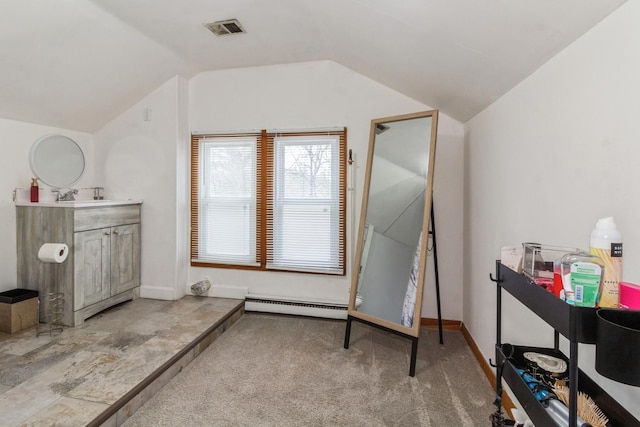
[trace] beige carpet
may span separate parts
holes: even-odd
[[[437,330],[423,329],[419,343],[416,377],[408,377],[411,343],[408,339],[353,321],[350,349],[343,349],[345,322],[341,321],[254,313],[247,313],[128,420],[124,426],[401,426],[468,427],[490,425],[489,416],[494,410],[492,389],[460,332],[444,331],[444,345],[439,345]]]

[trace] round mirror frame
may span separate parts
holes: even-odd
[[[72,139],[66,136],[58,134],[53,134],[44,136],[35,141],[30,150],[29,161],[31,169],[35,176],[43,183],[52,187],[58,188],[69,187],[78,181],[81,177],[84,171],[85,165],[85,160],[83,152],[80,146]]]

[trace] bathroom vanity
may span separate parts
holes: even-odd
[[[51,293],[64,294],[64,312],[62,321],[65,326],[80,326],[89,317],[113,305],[139,297],[140,275],[140,219],[141,201],[130,200],[122,201],[96,200],[34,203],[16,203],[17,263],[18,287],[39,291],[41,300]],[[46,263],[39,260],[38,251],[43,243],[65,243],[69,248],[69,255],[63,263]],[[40,316],[44,322],[44,307],[41,303]]]

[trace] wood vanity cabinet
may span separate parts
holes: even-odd
[[[17,230],[18,286],[39,291],[41,300],[51,293],[64,293],[64,307],[63,324],[69,326],[80,325],[89,317],[111,306],[138,297],[140,281],[140,204],[114,206],[78,207],[55,207],[17,206]],[[70,250],[66,261],[60,264],[41,262],[37,256],[40,246],[45,242],[67,244]],[[43,303],[41,305],[40,321],[44,321]]]

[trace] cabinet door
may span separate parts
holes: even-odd
[[[140,224],[132,224],[111,228],[111,297],[120,293],[139,286],[140,282]]]
[[[110,229],[107,228],[74,233],[75,287],[74,310],[89,306],[109,297],[110,269]]]

